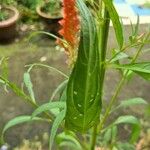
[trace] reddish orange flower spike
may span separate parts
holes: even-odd
[[[77,50],[79,41],[79,31],[80,23],[78,13],[76,7],[76,0],[63,0],[63,19],[60,21],[59,22],[62,27],[62,28],[59,32],[59,34],[63,37],[67,44],[64,43],[58,39],[57,42],[61,46],[65,49],[65,51],[69,57],[69,64],[73,64],[76,59],[77,54]]]

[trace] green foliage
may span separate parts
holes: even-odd
[[[65,88],[67,86],[68,80],[63,81],[61,84],[58,85],[58,86],[54,91],[52,94],[51,98],[50,99],[51,102],[58,93],[62,93],[62,92]]]
[[[50,143],[49,141],[50,145],[50,150],[52,149],[52,145],[54,141],[54,139],[57,133],[57,131],[60,125],[64,119],[65,118],[66,110],[65,109],[61,111],[56,117],[52,126],[50,137]]]
[[[42,0],[17,0],[17,3],[23,5],[23,6],[33,10],[35,10],[37,5],[42,2],[40,1]]]
[[[43,11],[48,14],[53,16],[57,16],[56,17],[61,15],[61,1],[59,0],[47,0],[47,1],[43,3],[42,11]]]
[[[110,62],[113,63],[114,62],[118,62],[118,61],[126,58],[130,58],[129,57],[126,53],[122,52],[119,52],[121,51],[115,49],[112,51],[113,57]]]
[[[27,91],[25,91],[7,79],[8,78],[7,65],[2,66],[3,60],[0,61],[1,68],[2,72],[0,76],[0,84],[6,87],[11,88],[14,93],[25,101],[33,106],[33,112],[31,116],[19,116],[9,121],[4,127],[2,134],[2,141],[5,132],[10,128],[16,125],[27,122],[36,121],[45,121],[52,124],[50,132],[49,146],[51,150],[55,140],[57,143],[59,148],[69,148],[76,150],[85,150],[89,149],[94,150],[96,146],[102,146],[101,148],[105,147],[112,150],[134,150],[134,144],[138,139],[141,129],[141,125],[139,121],[135,116],[129,115],[117,116],[117,119],[112,119],[111,122],[107,119],[115,112],[119,112],[121,108],[126,108],[137,105],[147,105],[147,103],[144,99],[137,97],[119,102],[119,106],[115,104],[118,99],[118,96],[125,82],[133,72],[141,76],[146,80],[150,80],[150,62],[137,62],[137,60],[142,51],[142,49],[146,43],[150,42],[149,40],[150,34],[146,34],[138,35],[139,23],[139,17],[134,28],[132,24],[132,33],[127,44],[124,43],[122,27],[119,18],[119,17],[111,0],[104,0],[99,3],[93,0],[87,0],[91,4],[89,9],[82,0],[77,0],[77,7],[79,11],[81,27],[80,28],[79,43],[77,59],[72,69],[69,77],[61,71],[54,67],[43,64],[35,63],[36,64],[27,65],[28,69],[24,74],[23,81]],[[30,73],[34,67],[43,67],[56,72],[65,78],[63,82],[59,84],[50,97],[50,101],[39,106],[34,94]],[[112,97],[107,101],[108,103],[106,107],[102,107],[102,99],[104,103],[104,97],[102,93],[104,92],[103,83],[106,69],[109,69],[109,66],[114,69],[121,71],[122,77],[115,89]],[[108,60],[106,59],[107,49],[107,42],[110,19],[112,21],[119,47],[112,50],[112,57]],[[119,134],[118,130],[120,125],[129,125],[131,128],[130,138],[124,143],[119,140]],[[39,1],[18,1],[18,2],[30,9],[34,10]],[[133,56],[128,55],[125,50],[135,47],[137,50]],[[58,38],[50,33],[46,33],[41,31],[34,33],[46,34],[58,40]],[[123,60],[128,60],[126,65]],[[63,43],[64,39],[59,38]],[[93,14],[98,17],[93,18]],[[93,128],[93,133],[91,132],[91,128]],[[46,10],[49,11],[49,6]],[[53,1],[53,7],[54,5],[55,1]],[[93,7],[91,12],[91,6]]]
[[[115,9],[112,1],[110,0],[103,0],[103,1],[105,4],[110,16],[111,21],[112,19],[113,26],[115,30],[117,40],[120,47],[120,49],[123,45],[123,41],[124,43],[123,39],[124,41],[123,36],[123,32],[121,24],[119,20],[119,17]]]
[[[8,14],[4,12],[3,13],[1,9],[0,12],[0,21],[3,21],[7,19],[8,18]]]
[[[46,121],[42,118],[36,117],[31,120],[31,116],[19,116],[11,120],[4,126],[1,137],[1,141],[5,141],[3,139],[3,137],[6,131],[10,128],[19,124],[25,123],[25,122],[40,121]]]
[[[140,123],[138,119],[136,117],[132,116],[121,116],[118,118],[117,119],[113,124],[115,125],[122,124],[126,123],[124,124],[131,124],[132,126],[132,131],[131,135],[130,142],[133,143],[138,139],[140,132]]]
[[[58,145],[60,148],[64,147],[68,147],[68,146],[73,149],[80,150],[82,150],[82,146],[81,145],[77,139],[77,137],[73,132],[69,131],[65,132],[63,132],[59,134],[58,135],[56,141]]]
[[[38,115],[45,111],[50,111],[52,109],[57,108],[61,109],[65,109],[66,105],[65,106],[65,102],[50,102],[52,103],[47,103],[42,105],[35,110],[32,115],[33,118]]]
[[[114,110],[113,108],[111,112],[113,112],[117,111],[117,109],[127,108],[128,107],[132,107],[138,105],[148,105],[148,103],[143,99],[139,97],[135,98],[133,98],[126,100],[122,100],[118,106],[114,107]]]
[[[150,62],[143,62],[139,63],[135,63],[129,64],[118,65],[114,65],[115,68],[125,69],[126,70],[130,70],[134,72],[142,77],[147,80],[150,80]]]
[[[33,87],[31,80],[30,75],[27,71],[25,74],[24,72],[24,81],[25,85],[27,88],[32,100],[33,100],[34,104],[35,102],[35,98],[34,94]]]
[[[16,2],[16,0],[1,0],[1,4],[4,5],[9,5],[17,3]]]
[[[67,87],[67,111],[66,115],[65,122],[67,129],[73,130],[76,131],[85,132],[90,128],[99,122],[99,118],[101,107],[100,92],[99,94],[100,88],[100,80],[99,67],[100,69],[99,62],[100,62],[98,46],[96,26],[91,14],[85,4],[80,0],[78,0],[78,7],[80,11],[81,19],[81,37],[79,46],[78,57],[75,65],[69,79]]]

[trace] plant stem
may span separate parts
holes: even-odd
[[[104,82],[105,72],[105,63],[104,63],[106,59],[107,43],[108,39],[109,29],[110,19],[108,11],[107,11],[105,6],[104,5],[103,12],[103,23],[101,24],[100,25],[98,29],[99,31],[98,40],[99,38],[99,44],[100,60],[101,60],[100,63],[100,81],[101,79],[100,84],[101,88],[99,89],[101,89],[100,94],[101,96],[100,101],[102,101],[103,86]],[[91,145],[90,150],[94,150],[96,145],[97,133],[98,124],[93,127],[93,131],[91,141]],[[102,10],[101,11],[102,13]]]
[[[18,87],[16,87],[18,86],[10,82],[6,79],[0,76],[0,79],[5,82],[6,86],[7,84],[9,88],[10,87],[15,94],[20,97],[24,99],[23,100],[29,104],[35,109],[36,109],[40,106],[39,105],[32,101],[32,99],[27,95]],[[45,117],[50,120],[49,121],[50,123],[53,119],[53,117],[49,114],[47,112],[43,112],[43,117]]]
[[[97,135],[97,125],[93,127],[93,131],[92,135],[91,144],[90,150],[94,150],[95,148]]]
[[[102,127],[103,129],[103,126],[105,123],[108,117],[112,107],[116,101],[117,99],[118,94],[119,94],[122,87],[124,83],[129,72],[129,71],[130,70],[126,71],[124,76],[123,77],[120,81],[116,89],[116,92],[115,93],[110,101],[110,102],[107,108],[103,118],[99,126],[99,130],[101,133]],[[133,62],[134,64],[137,59],[144,46],[144,41],[142,45],[141,45],[137,51],[137,52],[133,58],[131,62],[131,65]],[[149,38],[150,34],[148,34],[145,39],[145,41]]]

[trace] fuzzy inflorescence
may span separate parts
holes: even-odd
[[[79,41],[79,37],[80,23],[78,13],[76,6],[76,0],[63,0],[63,9],[62,13],[63,15],[63,19],[60,21],[59,22],[62,27],[60,31],[59,30],[59,34],[63,37],[66,42],[66,43],[61,42],[63,41],[58,40],[58,44],[60,44],[65,50],[65,51],[69,57],[69,64],[72,64],[76,59],[77,53],[77,49]]]

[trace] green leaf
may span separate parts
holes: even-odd
[[[141,128],[139,124],[134,124],[136,125],[132,125],[132,130],[131,135],[129,141],[130,143],[134,143],[137,142],[138,139],[140,134]]]
[[[33,105],[34,106],[35,106],[35,102],[34,104],[32,100],[31,102],[31,98],[22,91],[16,84],[12,83],[6,79],[0,76],[0,79],[5,82],[6,85],[10,88],[11,88],[14,93],[18,96],[22,98],[24,98],[22,99],[29,103]]]
[[[121,65],[113,65],[114,68],[124,69],[133,71],[134,72],[142,77],[147,80],[150,80],[150,62],[144,62],[140,63],[129,64]]]
[[[121,49],[123,45],[123,39],[124,41],[123,37],[123,33],[122,26],[120,22],[118,14],[113,4],[112,0],[103,0],[103,2],[104,2],[107,9],[109,13],[110,17],[112,21],[116,36],[118,43],[120,47]]]
[[[105,133],[103,138],[106,146],[110,141],[111,139],[111,128],[110,128],[108,129],[107,129]]]
[[[43,67],[56,72],[61,75],[65,77],[65,78],[69,78],[68,77],[66,74],[54,67],[43,64],[39,63],[33,63],[35,64],[26,65],[26,67],[29,67],[28,72],[30,72],[33,68],[34,67]]]
[[[31,81],[30,74],[27,72],[25,72],[24,75],[24,82],[27,88],[33,102],[36,103],[34,94],[33,90],[33,86]]]
[[[65,117],[66,111],[67,110],[62,110],[56,117],[52,126],[50,137],[50,150],[52,149],[52,145],[54,141],[54,139],[55,137],[59,126]]]
[[[47,103],[40,106],[32,113],[32,117],[34,117],[40,114],[45,111],[51,111],[51,109],[57,108],[64,109],[66,106],[65,102],[49,102],[51,103]]]
[[[134,143],[138,138],[140,134],[140,129],[141,129],[139,120],[135,117],[133,116],[125,115],[127,116],[122,116],[118,118],[117,119],[113,124],[117,125],[120,124],[131,124],[132,128],[131,136],[130,141],[132,143]]]
[[[138,14],[137,18],[137,22],[135,26],[135,30],[134,31],[133,36],[138,36],[139,27],[140,23],[140,18]]]
[[[139,28],[140,18],[141,17],[137,16],[137,22],[135,26],[135,28],[132,23],[131,21],[132,33],[132,34],[129,38],[130,42],[132,43],[136,43],[137,41]]]
[[[0,83],[2,84],[6,84],[5,83],[4,81],[0,79]]]
[[[130,143],[126,143],[118,142],[117,145],[118,150],[135,150],[135,146],[134,145]]]
[[[117,136],[118,132],[117,126],[113,126],[111,130],[113,131],[111,131],[112,133],[112,140],[111,138],[112,143],[116,141]]]
[[[79,149],[73,142],[69,141],[64,141],[60,143],[59,146],[61,148],[69,148],[73,150],[81,150],[83,149]]]
[[[86,6],[82,0],[78,0],[77,2],[77,6],[78,6],[81,18],[81,35],[80,40],[77,60],[75,64],[72,72],[69,79],[67,87],[67,110],[65,122],[65,125],[67,129],[76,131],[85,132],[93,126],[99,122],[99,117],[101,109],[100,88],[100,77],[99,68],[100,70],[99,62],[100,62],[98,46],[97,31],[95,21],[93,17]]]
[[[121,108],[124,107],[130,107],[136,105],[146,105],[147,103],[145,100],[139,97],[135,98],[134,98],[126,100],[121,101],[121,102],[118,106],[111,110],[113,111],[110,112],[115,112],[116,110]]]
[[[57,88],[56,88],[52,94],[51,99],[50,97],[50,101],[52,101],[56,95],[58,93],[62,91],[66,86],[68,82],[68,80],[63,81]]]
[[[129,57],[126,53],[122,52],[121,52],[118,50],[114,50],[114,55],[110,62],[111,62],[111,63],[125,58],[129,58]]]
[[[112,126],[106,130],[103,138],[104,138],[104,142],[106,146],[107,145],[116,141],[117,133],[118,132],[117,127],[118,126],[114,125]]]
[[[113,124],[115,124],[115,125],[124,123],[127,124],[125,123],[130,124],[139,124],[139,120],[135,117],[133,116],[127,115],[125,116],[121,116],[118,118],[117,119]]]
[[[66,102],[67,96],[66,92],[67,94],[67,86],[62,92],[61,96],[60,97],[60,101],[65,102]]]
[[[44,119],[37,117],[36,117],[32,119],[31,120],[31,116],[19,116],[11,120],[5,125],[3,130],[2,133],[1,138],[3,142],[3,137],[6,131],[10,128],[19,124],[25,123],[25,122],[40,121],[44,121]]]
[[[69,131],[68,133],[68,131],[66,132],[60,133],[57,137],[57,144],[60,146],[68,146],[67,142],[68,143],[69,142],[70,143],[69,146],[74,147],[76,147],[76,150],[82,150],[82,147],[77,139],[76,135]]]
[[[120,107],[126,107],[135,105],[148,104],[145,100],[139,97],[135,98],[134,98],[126,100],[121,101]]]

